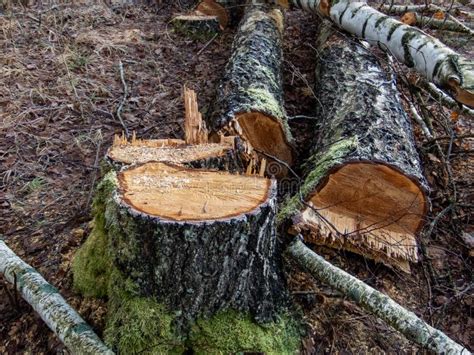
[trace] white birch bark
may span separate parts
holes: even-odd
[[[474,60],[463,57],[435,38],[414,27],[410,26],[383,14],[365,3],[347,0],[291,0],[292,4],[305,10],[329,17],[337,26],[358,37],[372,44],[376,44],[393,55],[400,61],[413,68],[422,75],[442,88],[451,90],[457,101],[474,107]]]
[[[72,354],[105,354],[110,355],[114,354],[100,339],[74,309],[71,308],[60,294],[57,289],[50,284],[33,268],[18,257],[4,242],[0,240],[0,272],[10,283],[15,284],[17,289],[23,297],[41,317],[47,325],[59,338]]]
[[[384,294],[376,290],[353,276],[329,263],[325,259],[314,252],[305,245],[298,236],[287,248],[287,252],[297,263],[314,277],[322,281],[346,295],[366,310],[374,314],[402,333],[410,340],[430,350],[440,354],[471,354],[466,348],[452,340],[444,333],[432,327],[416,316],[413,312],[409,311]]]

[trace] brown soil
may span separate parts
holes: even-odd
[[[197,91],[200,110],[205,114],[230,51],[234,30],[229,29],[209,43],[189,40],[173,33],[167,24],[178,9],[170,5],[153,8],[133,7],[110,8],[104,5],[82,6],[68,4],[39,8],[13,7],[13,15],[0,12],[0,152],[0,234],[17,254],[43,274],[100,334],[105,323],[106,305],[104,301],[83,299],[72,290],[71,261],[74,253],[87,237],[93,187],[98,178],[100,160],[113,141],[113,135],[124,130],[116,113],[123,101],[122,118],[129,131],[135,130],[140,138],[184,138],[183,128],[184,108],[181,95],[184,84]],[[432,120],[439,140],[430,143],[416,127],[418,145],[431,186],[432,211],[419,241],[423,251],[421,262],[413,266],[411,275],[402,274],[353,254],[320,247],[314,248],[333,263],[387,294],[463,344],[473,347],[472,245],[468,248],[467,235],[474,231],[471,220],[473,191],[472,134],[469,118],[458,115],[431,101],[423,113]],[[306,353],[381,351],[389,352],[410,351],[419,349],[393,330],[338,294],[298,270],[288,261],[288,280],[295,299],[303,307],[310,329],[303,346]],[[314,20],[309,15],[296,11],[289,14],[285,32],[285,100],[300,159],[294,165],[299,166],[317,132],[313,114],[317,101],[312,91],[315,51],[312,43],[315,37]],[[13,294],[12,289],[0,278],[0,353],[58,353],[65,349],[30,307],[22,301],[9,303],[6,290]],[[406,92],[417,76],[400,67],[402,89]],[[119,67],[121,61],[129,95],[125,98]]]

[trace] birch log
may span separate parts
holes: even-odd
[[[427,188],[416,149],[409,119],[404,111],[394,82],[387,77],[374,55],[361,45],[323,27],[319,40],[315,90],[318,98],[318,126],[321,133],[306,164],[306,177],[299,194],[285,206],[288,213],[293,216],[294,228],[305,235],[308,241],[354,252],[409,272],[409,262],[417,262],[417,245],[415,236],[423,224],[427,206],[427,200],[424,192]]]
[[[451,91],[458,102],[474,107],[474,61],[457,53],[435,38],[416,28],[412,27],[379,12],[365,3],[345,0],[340,1],[330,0],[289,0],[293,5],[329,18],[338,26],[350,33],[359,37],[372,44],[377,44],[383,49],[388,51],[400,61],[413,68],[428,79],[444,89]]]
[[[233,43],[232,54],[225,69],[223,77],[217,89],[217,93],[212,114],[207,119],[207,126],[215,133],[230,135],[238,134],[254,148],[289,164],[293,162],[292,140],[283,103],[282,78],[281,68],[282,62],[282,43],[283,17],[281,12],[276,9],[270,10],[264,7],[249,6],[245,15],[241,22]]]
[[[292,242],[287,249],[287,253],[304,269],[317,279],[340,291],[366,310],[372,313],[403,334],[410,340],[426,348],[439,354],[471,354],[469,350],[454,341],[442,332],[430,326],[412,312],[403,307],[384,294],[374,289],[358,279],[342,270],[334,266],[310,249],[302,242],[301,238],[297,237]]]
[[[34,269],[29,265],[20,259],[1,239],[0,242],[0,272],[10,283],[15,284],[17,289],[23,297],[33,308],[40,316],[47,325],[59,338],[72,354],[114,354],[111,350],[107,348],[86,322],[80,316],[75,310],[71,308],[60,294],[57,289],[50,284]]]

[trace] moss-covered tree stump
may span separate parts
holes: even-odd
[[[233,43],[232,53],[218,88],[211,115],[207,119],[207,127],[214,133],[214,137],[221,135],[239,135],[248,142],[256,151],[266,153],[265,158],[276,157],[276,162],[281,161],[291,165],[293,161],[292,138],[287,122],[283,102],[282,78],[281,67],[283,59],[282,48],[283,14],[277,9],[269,9],[263,6],[249,6],[240,24]]]
[[[153,353],[192,350],[198,352],[236,352],[240,351],[293,352],[299,345],[298,329],[291,317],[285,314],[288,300],[279,266],[279,258],[274,221],[276,210],[276,190],[275,181],[256,176],[234,175],[224,172],[193,169],[165,163],[151,162],[123,169],[118,173],[112,170],[104,178],[99,187],[94,205],[95,222],[92,234],[76,256],[74,263],[74,280],[77,289],[90,296],[109,296],[109,306],[106,339],[111,346],[120,353]]]
[[[282,216],[293,216],[294,228],[298,232],[303,232],[308,241],[358,253],[409,272],[409,262],[417,262],[417,245],[415,236],[422,226],[427,208],[426,187],[414,141],[410,121],[403,109],[394,82],[387,77],[373,54],[361,45],[340,35],[323,31],[320,36],[321,44],[318,55],[316,92],[320,101],[318,123],[321,134],[306,165],[307,176],[299,194],[292,199],[283,211]]]

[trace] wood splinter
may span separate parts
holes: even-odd
[[[208,131],[198,108],[197,96],[194,90],[184,87],[185,122],[184,123],[185,139],[138,139],[134,131],[129,142],[124,135],[120,136],[116,135],[112,145],[106,155],[106,160],[116,171],[127,165],[139,164],[154,161],[167,162],[196,168],[217,169],[242,174],[245,170],[244,154],[240,150],[245,149],[236,144],[236,137],[221,137],[217,143],[208,143]]]

